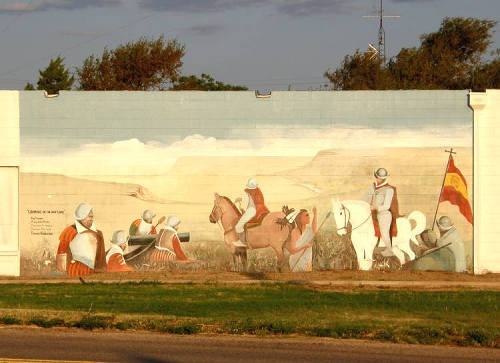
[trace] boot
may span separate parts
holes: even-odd
[[[242,242],[243,241],[238,240],[233,242],[233,246],[239,248],[245,248],[248,246]]]
[[[246,242],[246,236],[245,232],[243,232],[238,234],[239,238],[237,241],[233,242],[233,245],[236,247],[246,248],[247,247]]]
[[[394,254],[392,250],[392,248],[387,248],[381,252],[382,256],[386,257],[390,257],[395,255]]]
[[[391,241],[389,246],[386,246],[386,249],[381,252],[382,256],[387,257],[395,256],[392,250],[392,241]]]

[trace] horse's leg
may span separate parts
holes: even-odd
[[[352,232],[351,237],[351,241],[353,246],[356,253],[356,257],[358,262],[358,265],[361,269],[362,263],[363,258],[364,260],[364,255],[366,254],[365,250],[364,245],[365,242],[363,240],[365,236],[364,235],[357,232]]]
[[[281,245],[277,246],[273,245],[270,247],[272,247],[276,254],[277,260],[277,267],[279,272],[282,272],[284,257],[283,249],[282,249]]]
[[[369,233],[363,233],[363,231],[352,233],[352,240],[355,251],[356,251],[359,269],[364,270],[371,270],[371,265],[369,261],[373,259],[373,252],[377,242],[377,238]]]
[[[232,254],[232,270],[233,272],[237,272],[238,270],[238,258],[236,254]]]
[[[373,266],[373,258],[374,250],[377,245],[379,239],[370,232],[369,242],[368,244],[368,248],[365,252],[368,259],[372,260],[372,263],[369,269],[367,270],[372,270]]]
[[[241,256],[242,268],[243,272],[247,272],[248,270],[247,252],[247,250],[245,250],[243,254]]]
[[[246,250],[243,254],[243,252],[240,252],[238,256],[239,264],[239,272],[246,272],[246,255],[245,257],[246,252]]]
[[[397,223],[398,235],[395,237],[393,237],[393,244],[394,246],[394,241],[401,251],[407,253],[411,261],[416,257],[413,251],[410,246],[411,228],[412,230],[410,221],[407,218],[401,217],[397,219]],[[405,262],[403,258],[402,264]]]

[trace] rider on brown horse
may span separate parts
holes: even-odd
[[[265,206],[263,194],[259,188],[255,178],[250,178],[247,183],[245,191],[248,198],[248,206],[236,225],[235,229],[239,239],[232,244],[236,247],[247,247],[245,237],[245,225],[248,223],[252,223],[261,221],[263,217],[269,213],[269,209]],[[241,198],[237,198],[235,202],[241,202]]]

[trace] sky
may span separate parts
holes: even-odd
[[[386,147],[472,147],[472,111],[467,104],[468,90],[456,91],[392,91],[380,92],[360,91],[328,92],[275,92],[270,99],[256,99],[252,92],[215,93],[149,92],[62,92],[58,98],[44,98],[42,91],[22,92],[20,96],[21,158],[22,171],[76,175],[128,175],[132,171],[141,175],[166,174],[179,158],[185,156],[263,156],[312,157],[321,150],[334,149],[351,149],[355,153],[363,153],[363,149]]]
[[[0,0],[0,89],[23,89],[27,82],[35,84],[38,79],[38,70],[46,67],[51,59],[60,55],[65,58],[65,65],[72,70],[82,65],[84,59],[93,54],[100,57],[105,46],[109,49],[144,36],[152,39],[164,34],[167,39],[176,38],[187,47],[182,72],[186,75],[206,73],[225,83],[245,85],[250,89],[293,90],[319,89],[329,82],[323,75],[326,70],[337,68],[346,54],[351,54],[357,49],[366,50],[369,43],[377,44],[378,20],[362,17],[376,13],[380,0],[19,0]],[[400,18],[389,18],[384,21],[387,54],[392,57],[403,47],[419,46],[419,35],[437,30],[443,18],[457,16],[499,20],[500,0],[384,0],[385,15],[400,15]],[[490,51],[500,47],[500,35],[496,26]]]

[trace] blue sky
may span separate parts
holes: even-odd
[[[371,43],[377,43],[378,20],[361,18],[376,11],[379,0],[20,0],[0,0],[0,89],[22,89],[27,82],[37,83],[38,70],[46,67],[51,57],[63,56],[71,69],[82,64],[83,60],[91,54],[100,55],[105,47],[112,48],[124,42],[136,40],[141,36],[156,37],[163,34],[168,38],[176,38],[186,45],[186,52],[182,73],[187,74],[208,73],[225,82],[246,85],[251,89],[287,89],[289,84],[294,90],[315,89],[326,83],[323,73],[329,68],[336,68],[346,54],[351,54],[358,48],[364,50]],[[419,45],[419,35],[437,30],[443,17],[467,16],[497,20],[500,13],[500,0],[384,0],[386,15],[399,14],[400,19],[388,19],[385,23],[388,56],[393,56],[400,48]],[[491,49],[500,48],[500,35],[495,32]]]
[[[381,92],[359,91],[331,92],[275,92],[270,99],[257,99],[252,91],[227,93],[209,92],[63,92],[56,98],[45,98],[42,91],[20,92],[21,151],[23,171],[58,173],[76,175],[113,173],[126,175],[131,170],[139,170],[146,175],[153,169],[163,175],[181,156],[314,156],[319,150],[334,149],[367,149],[385,147],[472,147],[472,111],[467,104],[467,90],[456,91],[391,91]]]

